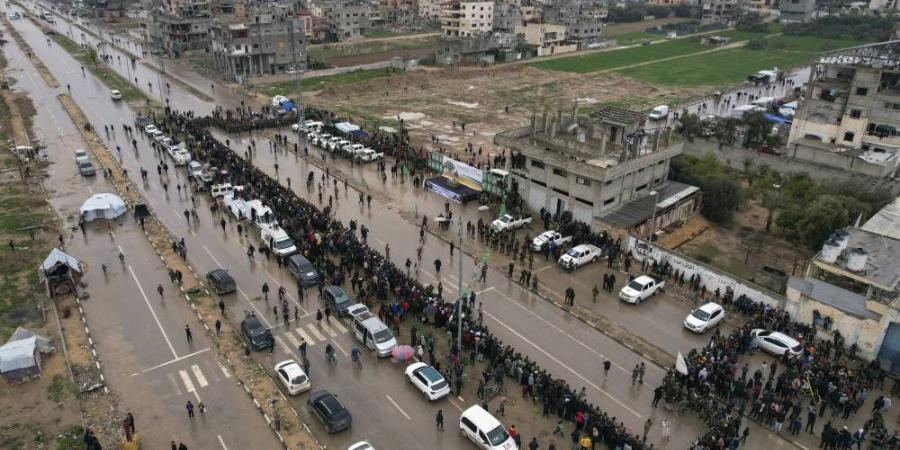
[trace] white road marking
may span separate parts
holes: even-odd
[[[299,342],[293,335],[290,331],[291,330],[287,330],[284,334],[284,335],[290,342],[293,346],[292,348],[299,348],[300,343]]]
[[[324,341],[325,339],[324,335],[320,332],[318,330],[314,324],[310,323],[306,325],[308,329],[319,341]]]
[[[410,416],[388,395],[385,395],[386,397],[389,401],[407,420],[411,420]]]
[[[284,347],[286,352],[291,353],[292,353],[292,347],[291,347],[282,339],[281,335],[277,335],[275,338],[278,343]]]
[[[332,340],[332,343],[334,347],[338,350],[346,357],[350,356],[349,355],[349,353],[342,348],[336,341]]]
[[[191,366],[192,372],[197,380],[200,387],[205,387],[209,384],[207,381],[200,368],[197,364]]]
[[[166,377],[172,387],[175,391],[178,397],[182,395],[182,390],[181,392],[180,386],[176,380],[174,374],[172,373],[168,373],[167,372]]]
[[[231,377],[231,372],[223,365],[217,361],[217,363],[226,379]]]
[[[459,405],[456,401],[453,400],[451,396],[448,396],[447,398],[452,405],[461,412],[463,412],[463,407]]]
[[[315,341],[310,338],[303,329],[302,327],[297,327],[294,331],[298,333],[307,343],[309,346],[315,345]]]
[[[331,328],[327,322],[323,322],[322,324],[321,322],[321,328],[332,338],[337,336],[337,333],[333,330]]]
[[[606,391],[592,382],[548,352],[491,314],[486,311],[484,314],[536,349],[583,381],[586,384],[609,397],[613,401],[638,418],[643,418],[640,414],[633,410]]]
[[[178,358],[178,355],[163,328],[159,319],[157,315],[151,306],[149,300],[146,295],[131,266],[129,264],[128,268],[134,280],[137,285],[142,296],[156,323],[166,342],[172,353],[174,358]]]
[[[182,369],[178,373],[181,378],[182,382],[186,388],[187,392],[195,392],[195,387],[188,374],[187,371]]]
[[[331,324],[341,333],[345,333],[347,332],[347,328],[346,328],[341,324],[339,320],[334,320],[336,321]]]
[[[240,286],[236,286],[237,290],[245,299],[248,303],[254,310],[257,314],[257,317],[265,324],[267,328],[271,328],[272,326],[270,322],[266,319],[264,315],[253,303],[250,299],[248,295],[242,290]],[[205,245],[203,247],[204,250],[210,257],[220,268],[225,268]]]
[[[228,450],[228,448],[225,443],[221,435],[217,435],[218,440],[223,450]]]
[[[187,355],[182,356],[160,364],[144,370],[140,373],[146,373],[154,370],[168,365],[194,356],[205,352],[209,350],[208,347],[201,350],[196,351]],[[131,376],[138,375],[137,372]]]
[[[121,245],[117,245],[117,247],[120,253],[126,256],[127,256],[123,249],[122,249]]]

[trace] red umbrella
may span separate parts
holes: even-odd
[[[405,345],[401,345],[394,348],[391,353],[393,359],[397,361],[405,361],[413,358],[414,354],[414,350],[411,346]]]

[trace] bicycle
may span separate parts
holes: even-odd
[[[484,400],[489,401],[494,397],[502,393],[505,393],[505,387],[501,384],[497,382],[492,380],[487,383],[484,387]]]

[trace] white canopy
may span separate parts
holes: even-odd
[[[347,122],[339,122],[334,124],[337,129],[346,134],[348,134],[361,129],[360,127],[354,124]]]
[[[17,370],[32,368],[40,365],[36,355],[36,350],[37,344],[35,335],[31,337],[10,342],[0,347],[0,373],[4,373]]]
[[[57,248],[54,248],[43,262],[41,267],[45,272],[53,269],[58,265],[62,264],[77,272],[81,272],[80,263],[78,260]]]
[[[125,202],[119,196],[108,193],[99,193],[94,195],[84,202],[80,208],[80,212],[85,221],[92,221],[98,219],[114,219],[125,213],[127,209]]]

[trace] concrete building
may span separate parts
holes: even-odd
[[[730,26],[735,23],[740,7],[740,0],[701,0],[701,24],[705,25],[718,23]]]
[[[418,4],[417,7],[419,16],[430,19],[436,20],[440,18],[442,11],[442,5],[445,0],[418,0]]]
[[[577,44],[567,41],[567,34],[565,25],[530,23],[526,23],[515,27],[515,34],[526,43],[534,48],[537,56],[545,56],[557,54],[573,52],[578,49]]]
[[[677,186],[660,194],[666,185],[671,159],[681,153],[681,144],[674,142],[671,130],[661,130],[654,134],[643,132],[647,117],[643,114],[609,106],[586,117],[575,115],[576,107],[567,115],[560,108],[554,117],[548,117],[546,110],[541,118],[532,117],[532,125],[497,134],[494,142],[512,150],[509,169],[522,198],[530,209],[537,211],[543,208],[555,215],[570,211],[574,219],[589,224],[596,229],[608,229],[609,225],[603,222],[604,217],[635,201],[652,195],[659,204],[684,191]],[[648,216],[631,223],[628,227],[639,226],[652,217]],[[683,197],[685,203],[694,201],[689,194]],[[672,206],[677,208],[682,200],[675,200]],[[668,223],[658,223],[657,229],[663,228]]]
[[[493,31],[505,33],[516,33],[516,27],[522,26],[525,22],[524,16],[521,9],[516,5],[508,3],[498,3],[494,5],[493,24]]]
[[[343,1],[325,3],[323,7],[328,26],[327,39],[335,41],[340,41],[350,39],[359,38],[365,30],[369,28],[368,19],[368,15],[370,10],[370,6],[364,3]]]
[[[442,35],[452,37],[472,37],[491,33],[493,29],[493,20],[494,2],[450,0],[442,5],[441,19]]]
[[[807,159],[828,159],[834,154],[844,157],[851,157],[863,163],[881,168],[879,173],[870,175],[889,177],[896,174],[900,160],[900,41],[862,46],[849,50],[830,53],[812,65],[804,97],[797,110],[788,139],[788,151],[792,156]]]
[[[601,19],[586,17],[566,16],[561,19],[561,23],[567,27],[567,37],[568,41],[575,43],[579,49],[585,49],[600,41],[603,24]]]
[[[895,219],[886,223],[876,215],[874,223],[835,232],[811,262],[804,277],[792,277],[788,280],[786,309],[796,320],[839,332],[846,339],[845,346],[858,345],[859,355],[866,359],[877,359],[883,368],[894,373],[900,373],[900,292],[900,241],[890,236],[898,232],[896,217],[897,207],[895,203],[886,214]]]
[[[900,2],[897,0],[870,0],[868,7],[870,11],[876,12],[882,15],[889,15],[900,11]]]
[[[211,27],[212,45],[215,67],[229,79],[242,80],[250,76],[282,72],[292,67],[302,69],[306,67],[306,49],[307,39],[304,27],[306,20],[304,15],[297,13],[287,6],[276,4],[246,5],[246,16],[242,18],[236,15],[229,21],[215,21]]]
[[[469,37],[439,36],[435,41],[435,56],[437,64],[446,65],[475,64],[493,64],[498,57],[505,61],[515,60],[521,57],[516,50],[520,42],[516,35],[505,33],[491,33],[485,35]]]
[[[210,39],[209,32],[211,21],[211,8],[209,0],[176,0],[169,2],[162,2],[153,9],[151,16],[151,25],[149,31],[152,46],[170,56],[177,57],[205,54],[210,51]]]
[[[797,23],[806,22],[812,20],[816,7],[816,0],[779,0],[780,20],[781,23]]]
[[[740,3],[741,13],[746,13],[759,15],[764,17],[771,16],[777,16],[779,12],[778,7],[780,0],[742,0]]]

